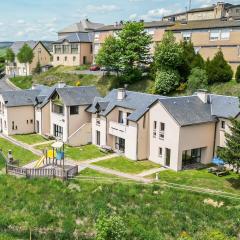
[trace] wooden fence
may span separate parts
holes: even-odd
[[[7,164],[6,165],[6,171],[7,173],[11,173],[17,175],[25,176],[27,178],[60,178],[64,180],[66,180],[70,178],[72,178],[78,174],[78,166],[74,166],[68,169],[64,169],[48,168],[32,169],[22,168],[20,167]]]

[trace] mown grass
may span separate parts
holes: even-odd
[[[155,168],[159,168],[159,165],[156,164],[149,161],[133,161],[121,156],[119,157],[115,157],[110,159],[104,160],[94,163],[95,165],[111,169],[119,171],[126,173],[131,173],[136,174]]]
[[[39,143],[42,143],[48,141],[45,138],[38,134],[25,134],[21,135],[17,135],[11,136],[17,140],[27,144],[31,145]]]
[[[1,206],[0,215],[0,224],[1,234],[6,236],[13,237],[9,239],[29,239],[29,229],[31,229],[32,235],[32,239],[69,239],[94,240],[96,231],[95,224],[100,212],[104,211],[110,215],[116,214],[122,217],[127,228],[126,239],[149,240],[177,240],[183,235],[188,235],[197,240],[211,240],[207,237],[211,231],[219,231],[223,233],[225,237],[221,239],[230,240],[230,237],[236,237],[239,232],[239,202],[233,200],[220,198],[215,196],[211,196],[167,188],[156,185],[147,185],[112,183],[107,184],[85,181],[78,181],[63,182],[55,180],[42,179],[34,180],[19,179],[8,176],[0,176],[0,202]],[[211,198],[215,201],[224,203],[222,207],[218,208],[203,202],[206,198]]]
[[[119,178],[114,175],[102,173],[98,171],[88,168],[87,168],[83,170],[79,173],[80,178],[81,176],[84,177],[92,177],[107,178]]]
[[[163,181],[166,181],[172,183],[182,184],[190,186],[205,188],[221,191],[223,191],[240,194],[240,175],[231,172],[229,176],[218,177],[214,174],[208,173],[207,169],[203,169],[199,170],[188,170],[177,172],[176,172],[169,170],[163,171],[159,173],[159,179]],[[155,174],[154,174],[148,177],[152,178],[155,178]]]
[[[0,138],[0,147],[5,155],[6,157],[7,155],[9,150],[12,150],[13,156],[15,160],[19,160],[21,166],[30,162],[34,160],[37,160],[39,157],[31,152],[32,151],[27,150],[15,145],[8,141],[2,138]]]
[[[100,149],[94,145],[87,145],[79,147],[73,147],[66,145],[65,146],[65,156],[68,158],[70,158],[77,161],[82,161],[97,158],[106,156],[107,154],[100,151]],[[51,144],[45,144],[34,147],[37,149],[42,150],[43,150],[47,148],[50,148]]]

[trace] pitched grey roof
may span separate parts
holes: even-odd
[[[93,41],[93,35],[92,33],[88,33],[78,32],[80,33],[75,33],[71,34],[66,37],[55,42],[54,43],[54,44],[59,43],[63,43],[61,42],[67,41],[71,43],[81,43],[79,42],[92,43]]]
[[[94,98],[100,96],[100,95],[95,86],[84,86],[80,87],[71,87],[57,88],[56,91],[59,95],[63,102],[66,106],[70,106],[89,105],[93,103]]]
[[[173,22],[163,21],[152,21],[150,22],[144,22],[144,27],[147,28],[152,28],[156,27],[154,28],[161,27],[166,27],[174,25],[174,23]],[[124,25],[123,24],[119,24],[117,25],[107,25],[99,28],[94,31],[97,32],[106,31],[115,30],[120,30],[122,29]]]
[[[167,30],[175,31],[180,30],[186,30],[203,29],[222,28],[236,27],[240,27],[240,22],[235,20],[228,20],[224,21],[220,19],[213,19],[209,20],[202,20],[190,21],[186,23],[183,24],[179,22],[176,22],[176,24],[167,28]]]
[[[27,106],[34,106],[36,102],[36,98],[40,93],[42,91],[38,90],[18,90],[16,91],[6,91],[1,93],[5,103],[5,106],[8,107]]]
[[[236,117],[236,115],[240,112],[239,105],[239,99],[236,97],[226,96],[210,94],[211,110],[211,114],[216,116],[218,117],[227,118]]]
[[[117,96],[118,90],[116,89],[110,92],[106,97],[102,98],[95,98],[93,103],[92,106],[87,110],[90,112],[95,113],[98,111],[97,107],[100,106],[100,115],[106,116],[109,113],[116,107],[120,107],[127,108],[133,110],[133,113],[128,116],[128,120],[134,121],[138,121],[144,114],[146,112],[147,112],[151,104],[153,104],[156,100],[161,99],[166,97],[158,95],[155,95],[143,93],[138,92],[126,91],[126,97],[122,100],[121,101],[117,100]]]
[[[90,21],[87,19],[83,20],[80,21],[80,22],[72,24],[73,25],[68,26],[65,28],[59,31],[59,33],[69,33],[82,32],[86,32],[94,30],[103,26],[105,25],[100,23],[95,23]]]
[[[35,47],[38,43],[38,41],[17,41],[13,43],[10,48],[12,49],[16,56],[17,53],[18,55],[19,50],[22,48],[25,43],[32,49],[36,48]]]
[[[215,121],[215,119],[211,114],[211,108],[210,104],[205,104],[200,100],[198,96],[189,96],[185,97],[173,97],[165,99],[161,99],[160,101],[161,103],[164,107],[172,116],[179,124],[181,126],[191,125],[196,124]]]

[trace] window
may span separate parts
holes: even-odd
[[[123,112],[121,111],[119,111],[118,119],[118,123],[124,124],[122,123],[124,123],[123,116]]]
[[[210,33],[210,39],[211,41],[222,40],[228,40],[230,39],[230,35],[231,29],[224,29],[220,30],[221,29],[217,30],[211,30]]]
[[[191,32],[183,32],[182,35],[184,41],[191,41]]]
[[[237,56],[240,57],[240,46],[237,46]]]
[[[74,55],[73,59],[74,63],[76,61],[76,57]]]
[[[67,61],[67,56],[65,56],[64,60]]]
[[[224,30],[222,30],[221,33],[221,40],[229,40],[230,38],[230,30],[228,29]]]
[[[52,112],[55,113],[63,115],[64,114],[64,110],[63,106],[55,104],[53,104],[52,107]]]
[[[79,107],[77,106],[70,106],[70,115],[75,115],[79,114]]]
[[[127,115],[127,125],[129,125],[129,121],[128,118],[131,113],[128,112]]]
[[[31,118],[30,123],[33,124],[33,119],[32,120]]]
[[[101,125],[101,123],[100,119],[96,119],[96,125],[99,126]]]
[[[27,122],[26,120],[27,124],[29,123],[28,119]]]
[[[55,45],[54,47],[56,55],[57,54],[61,54],[62,52],[62,46],[60,45]]]
[[[146,31],[145,32],[149,34],[150,35],[154,35],[155,31],[155,29],[153,28],[149,28],[144,30]]]
[[[218,30],[211,30],[210,33],[210,39],[211,41],[215,41],[220,39],[220,31]]]
[[[94,38],[97,42],[99,39],[100,33],[96,32],[94,36]]]
[[[225,121],[221,121],[221,129],[225,129],[226,125],[226,122]]]
[[[56,137],[62,138],[63,136],[63,128],[62,127],[55,124],[53,125],[54,135]]]
[[[165,123],[162,123],[161,121],[160,125],[159,138],[160,139],[164,139]]]
[[[186,150],[182,152],[182,163],[183,167],[188,165],[195,164],[201,162],[201,154],[202,150],[201,148],[197,148],[199,149]]]
[[[145,128],[146,119],[146,115],[144,115],[143,120],[143,128]]]
[[[162,157],[163,150],[162,152],[163,149],[160,147],[159,146],[158,156],[161,157]]]
[[[70,53],[70,46],[68,45],[64,45],[62,46],[63,48],[63,54],[67,54]]]
[[[71,53],[73,54],[77,54],[78,52],[78,44],[71,44]]]
[[[12,122],[12,130],[14,130],[15,129],[14,122],[13,120]]]
[[[153,138],[156,138],[156,133],[157,125],[157,121],[154,121],[153,124]]]
[[[58,62],[60,59],[58,55],[57,60]]]

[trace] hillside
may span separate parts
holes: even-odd
[[[67,67],[59,66],[51,69],[47,72],[32,76],[28,77],[16,77],[10,79],[14,84],[20,88],[25,89],[31,88],[32,84],[42,84],[46,85],[51,86],[59,82],[64,82],[69,85],[75,86],[80,84],[80,86],[85,86],[92,85],[96,86],[99,91],[103,96],[107,94],[107,92],[113,88],[117,88],[118,84],[115,76],[102,76],[82,74],[72,74],[67,72],[75,70],[75,67]],[[240,96],[240,83],[235,83],[237,81],[233,80],[227,83],[222,83],[216,84],[209,86],[208,90],[212,93],[233,96]],[[127,88],[128,90],[135,91],[151,93],[151,89],[152,89],[154,85],[154,81],[148,79],[144,79],[140,81],[130,85]],[[170,95],[174,96],[185,95],[189,94],[186,90],[181,92],[175,92]]]

